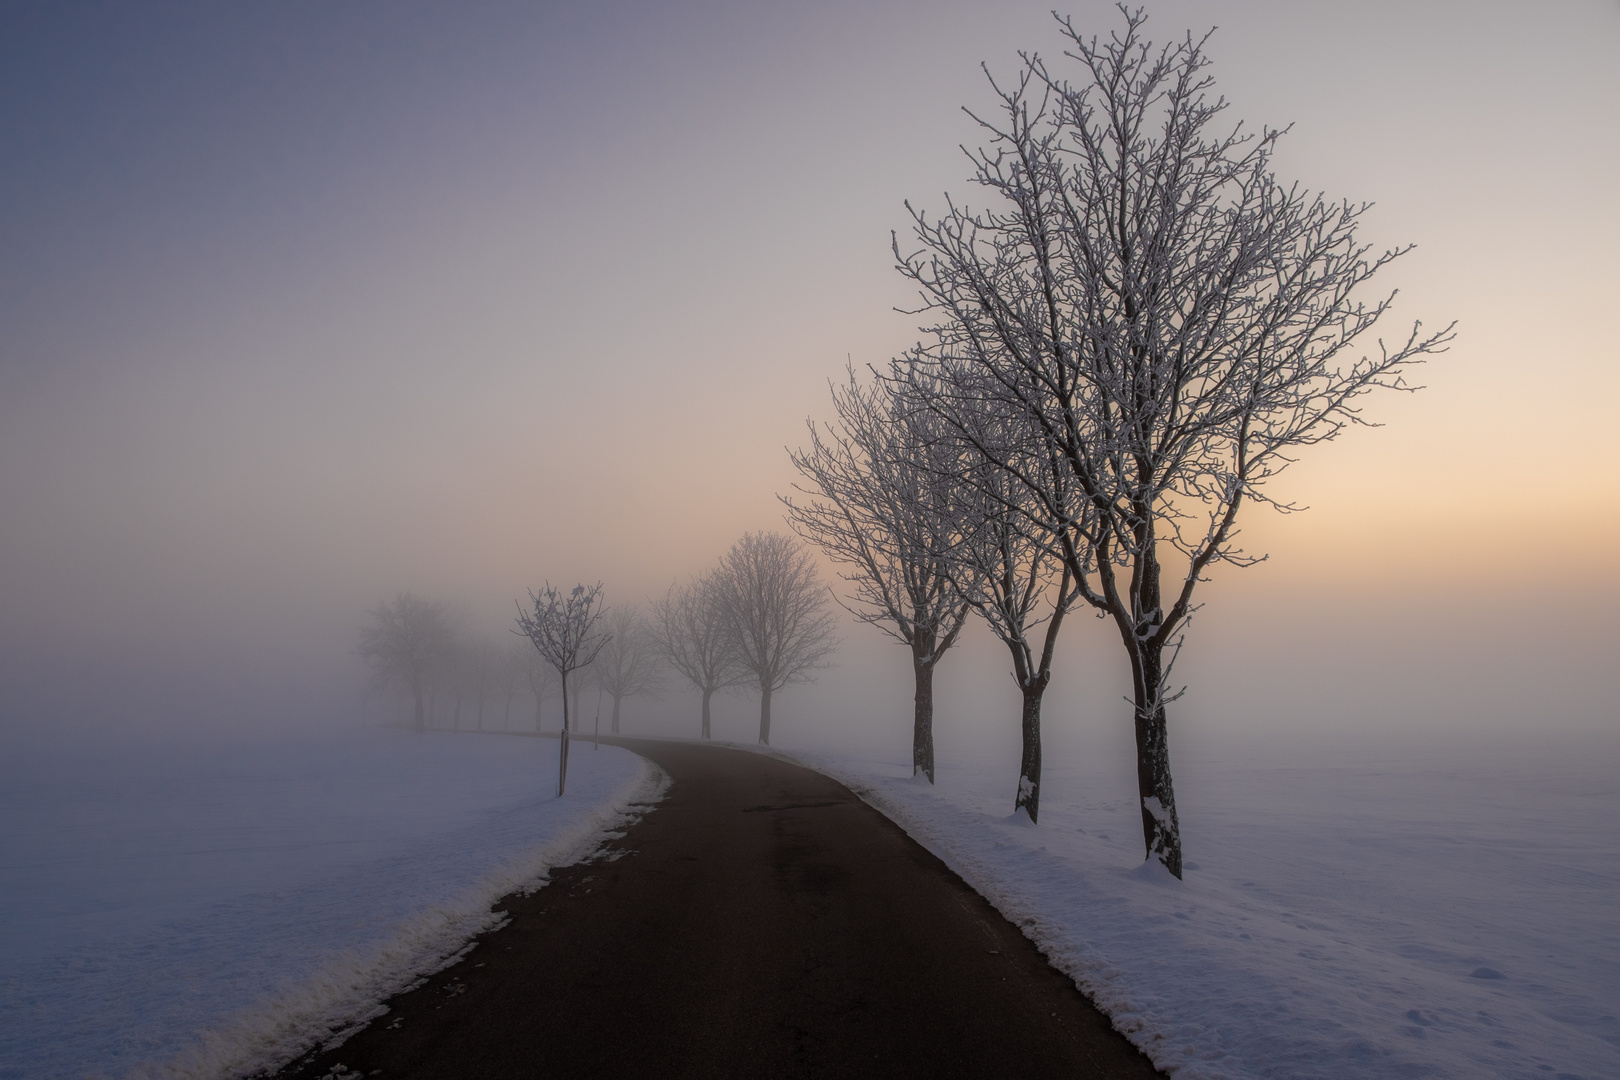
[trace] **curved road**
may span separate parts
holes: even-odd
[[[696,744],[613,740],[657,762],[674,779],[667,797],[599,859],[553,872],[551,884],[529,896],[504,899],[510,925],[483,937],[466,959],[390,1002],[390,1012],[340,1047],[285,1071],[288,1076],[323,1077],[336,1065],[386,1078],[631,1077],[1154,1077],[1160,1075],[1019,932],[943,864],[843,786],[820,774],[763,755]]]

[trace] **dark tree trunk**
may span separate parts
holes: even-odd
[[[713,692],[712,688],[704,687],[702,694],[702,721],[701,734],[703,739],[707,740],[711,738],[711,700]]]
[[[935,779],[935,760],[932,722],[933,714],[933,696],[932,683],[935,666],[930,640],[926,651],[917,645],[913,645],[915,689],[914,697],[913,774],[924,773],[931,785]]]
[[[1032,823],[1037,822],[1042,769],[1041,710],[1044,692],[1049,680],[1045,678],[1037,678],[1022,687],[1021,731],[1022,735],[1022,755],[1018,791],[1015,801],[1015,811],[1019,808],[1025,809]]]
[[[558,795],[560,798],[565,791],[569,746],[570,730],[570,717],[568,697],[566,672],[561,674],[563,693],[563,709],[564,713],[560,739],[559,762]]]
[[[1182,848],[1168,753],[1166,711],[1160,700],[1163,648],[1154,642],[1143,642],[1139,650],[1141,675],[1137,682],[1134,714],[1139,795],[1147,858],[1157,857],[1176,878],[1182,878]]]
[[[1164,651],[1167,635],[1161,606],[1159,566],[1153,552],[1152,533],[1145,527],[1135,539],[1140,549],[1147,553],[1138,561],[1132,583],[1134,625],[1120,625],[1132,663],[1134,718],[1140,810],[1147,858],[1157,857],[1176,878],[1182,878],[1182,849],[1167,747],[1167,722],[1164,704]]]
[[[413,686],[415,713],[415,729],[419,734],[426,730],[426,721],[424,695],[422,687],[418,684]]]
[[[610,729],[613,734],[618,734],[620,730],[620,711],[621,695],[615,694],[613,697],[613,705]]]
[[[772,688],[768,683],[761,683],[761,697],[759,737],[759,743],[769,746],[770,726],[770,715]]]

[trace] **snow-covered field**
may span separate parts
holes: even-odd
[[[1297,753],[1185,746],[1176,764],[1189,867],[1181,884],[1143,862],[1129,769],[1054,739],[1049,746],[1040,825],[1009,815],[1017,747],[943,745],[937,786],[913,780],[905,757],[792,749],[785,754],[842,779],[946,860],[1039,943],[1158,1064],[1181,1079],[1273,1077],[1604,1078],[1620,1073],[1620,739],[1422,751],[1309,747]],[[555,741],[368,730],[314,741],[88,757],[6,762],[0,775],[0,1080],[92,1076],[220,1076],[281,1057],[333,1028],[373,1014],[376,1000],[444,962],[490,922],[489,902],[583,852],[661,790],[662,774],[626,751],[575,744],[568,797],[554,800]]]
[[[911,778],[909,761],[810,751],[786,754],[842,780],[944,859],[1038,943],[1159,1066],[1180,1079],[1269,1077],[1386,1080],[1391,1077],[1620,1078],[1620,748],[1613,740],[1485,752],[1318,752],[1289,761],[1184,753],[1178,763],[1178,789],[1188,860],[1184,883],[1144,862],[1131,773],[1049,750],[1040,824],[1010,815],[1017,749],[943,754],[936,787]]]
[[[582,854],[662,790],[663,774],[628,751],[574,744],[567,797],[555,799],[555,740],[380,730],[264,744],[125,753],[98,763],[93,756],[6,764],[0,809],[0,1079],[142,1076],[217,1077],[283,1058],[327,1032],[376,1013],[375,1001],[449,961],[473,935],[494,925],[490,902]]]

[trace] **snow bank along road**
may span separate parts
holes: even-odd
[[[937,859],[835,780],[776,758],[702,745],[624,740],[667,772],[673,781],[666,799],[597,860],[554,872],[546,888],[502,901],[511,923],[483,937],[463,960],[388,1003],[390,1011],[345,1044],[285,1071],[284,1076],[327,1077],[337,1066],[388,1077],[644,1076],[675,1077],[1151,1077],[1160,1075],[1023,936]]]

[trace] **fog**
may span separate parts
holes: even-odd
[[[1057,50],[1044,2],[797,5],[691,3],[577,11],[573,5],[488,5],[475,14],[419,8],[8,10],[0,25],[0,748],[13,757],[214,739],[273,738],[388,721],[396,703],[370,687],[354,646],[367,610],[404,589],[453,604],[469,628],[504,634],[526,588],[602,579],[610,603],[641,602],[711,564],[745,530],[785,530],[776,496],[794,481],[787,457],[845,362],[882,364],[917,338],[888,247],[908,200],[930,208],[967,189],[958,145],[978,140],[960,106],[989,103],[978,62],[1009,72],[1019,49]],[[1457,345],[1425,368],[1421,394],[1373,400],[1368,417],[1385,425],[1309,451],[1276,487],[1312,509],[1289,517],[1249,507],[1243,543],[1271,560],[1213,574],[1177,670],[1171,752],[1179,762],[1229,746],[1306,747],[1345,740],[1489,744],[1613,734],[1620,648],[1615,344],[1617,138],[1619,8],[1592,0],[1545,13],[1507,4],[1311,6],[1283,3],[1154,3],[1150,27],[1158,40],[1219,24],[1209,48],[1235,120],[1295,127],[1278,158],[1284,176],[1337,197],[1373,200],[1368,240],[1420,246],[1389,275],[1402,294],[1389,324],[1461,322]],[[905,649],[853,624],[831,670],[776,699],[776,741],[791,745],[908,746],[911,690]],[[1079,613],[1064,630],[1046,716],[1054,747],[1126,754],[1125,659],[1109,627]],[[1016,697],[1001,647],[975,628],[938,673],[939,747],[1016,739]],[[626,732],[695,734],[696,697],[628,701]],[[751,739],[754,701],[736,694],[718,704],[716,737]],[[1073,5],[1078,23],[1113,29],[1109,4]]]

